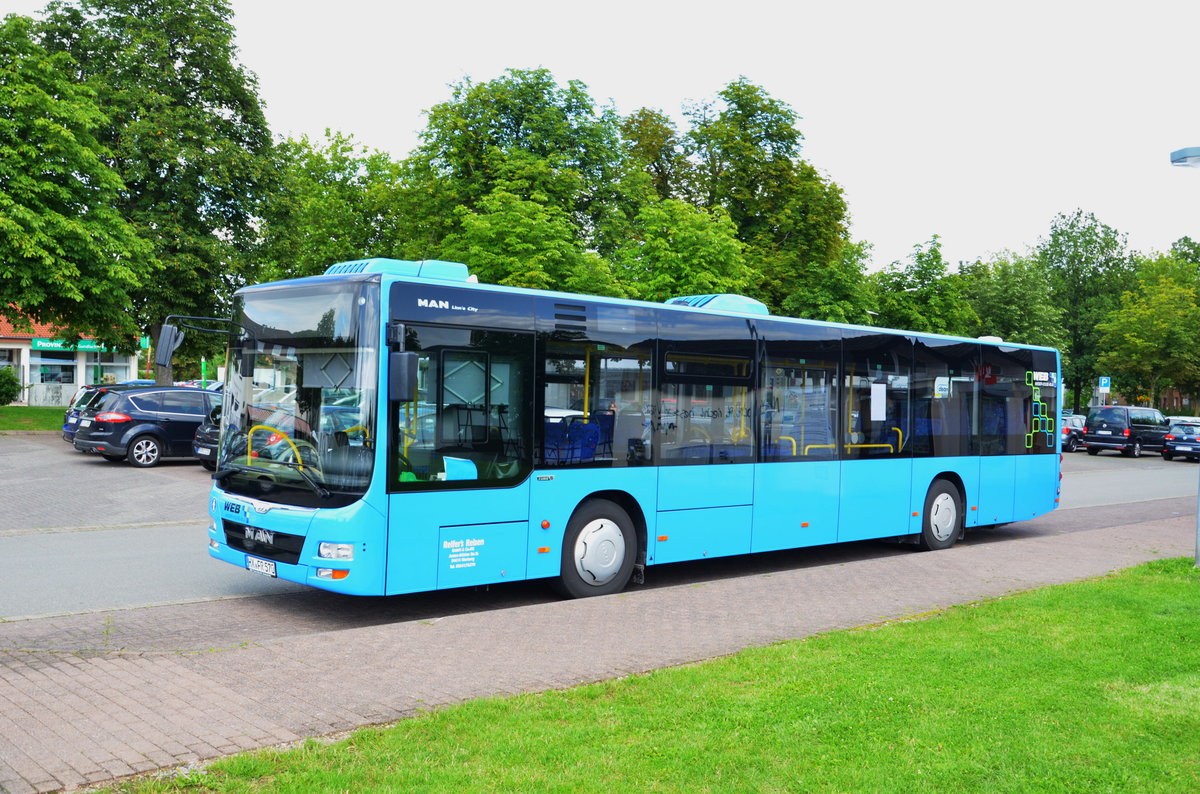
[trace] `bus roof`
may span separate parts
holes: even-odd
[[[1056,350],[1045,346],[1004,341],[993,337],[973,338],[929,332],[861,325],[769,314],[765,305],[755,299],[739,295],[725,294],[673,297],[662,303],[623,298],[498,285],[480,282],[470,273],[467,264],[437,260],[401,260],[386,258],[369,258],[338,263],[329,266],[324,275],[279,281],[242,288],[239,292],[306,282],[361,280],[365,277],[385,276],[398,281],[460,286],[489,291],[578,300],[582,297],[595,302],[614,305],[654,307],[675,311],[712,313],[758,320],[769,319],[857,331],[871,331],[1030,349]]]

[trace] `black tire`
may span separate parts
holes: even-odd
[[[202,467],[208,471],[215,471],[216,467],[216,463],[209,461],[200,461]]]
[[[632,521],[624,509],[609,500],[593,499],[581,505],[570,519],[563,538],[560,575],[554,583],[555,589],[565,597],[578,598],[611,594],[621,591],[630,579],[638,553],[637,535]]]
[[[1064,452],[1073,453],[1077,450],[1078,446],[1078,440],[1073,436],[1069,436],[1067,440],[1066,445]]]
[[[1128,456],[1134,458],[1140,458],[1142,455],[1142,446],[1139,440],[1135,440],[1131,448],[1127,449],[1124,453]]]
[[[101,457],[107,461],[112,462],[118,462],[124,460],[126,456],[124,455],[116,455],[101,453]]]
[[[922,521],[922,529],[919,542],[922,549],[929,550],[940,550],[950,548],[962,535],[964,523],[964,516],[961,496],[955,484],[943,479],[937,479],[931,484],[925,500]]]
[[[1162,453],[1162,458],[1166,461],[1170,461],[1174,458],[1173,453],[1163,449]]]
[[[160,461],[162,450],[160,442],[151,435],[142,435],[135,438],[130,444],[126,456],[129,463],[134,466],[142,468],[154,467]]]
[[[1096,448],[1087,447],[1086,450],[1088,455],[1094,456],[1099,454],[1100,449]]]

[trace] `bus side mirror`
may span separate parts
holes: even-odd
[[[161,328],[155,352],[155,364],[160,367],[169,367],[174,353],[183,341],[184,334],[178,327],[165,323]]]
[[[417,394],[418,354],[414,352],[391,352],[389,356],[389,400],[399,402],[410,402],[415,401]]]

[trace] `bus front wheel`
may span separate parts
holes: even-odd
[[[951,548],[962,532],[963,520],[962,502],[957,487],[947,480],[937,479],[931,485],[925,501],[920,542],[922,548],[928,550],[937,550]]]
[[[632,521],[624,509],[609,500],[596,499],[589,501],[577,509],[564,532],[560,575],[555,583],[557,590],[564,596],[576,598],[611,594],[621,591],[630,579],[637,554],[637,538]]]

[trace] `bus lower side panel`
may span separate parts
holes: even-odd
[[[394,594],[558,576],[564,535],[574,509],[589,498],[601,497],[625,504],[629,513],[644,519],[646,563],[650,565],[920,533],[925,498],[931,483],[941,475],[962,487],[965,524],[970,527],[1029,518],[1055,509],[1057,464],[1054,454],[973,458],[934,458],[602,469],[562,469],[538,472],[514,488],[389,495],[386,592]]]

